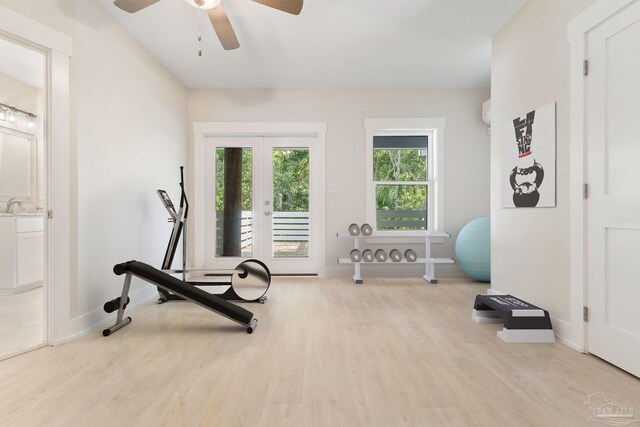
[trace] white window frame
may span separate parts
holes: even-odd
[[[427,183],[428,189],[427,212],[427,231],[444,231],[444,183],[443,179],[444,159],[443,151],[445,118],[365,118],[366,143],[366,220],[377,232],[376,207],[376,185],[373,174],[373,168],[374,136],[421,136],[426,135],[428,139],[427,154],[428,170]],[[394,234],[402,235],[403,233],[410,234],[416,231],[393,231]],[[399,184],[417,184],[413,182],[402,182]]]

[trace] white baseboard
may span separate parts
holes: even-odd
[[[556,338],[558,342],[567,346],[572,349],[581,353],[586,353],[586,352],[583,347],[563,337],[556,335]]]
[[[466,278],[470,277],[466,275],[458,264],[443,264],[441,265],[436,265],[435,269],[436,277],[457,278]]]
[[[425,272],[425,268],[424,264],[409,264],[405,263],[395,265],[390,262],[388,266],[378,265],[367,265],[367,263],[362,263],[363,267],[361,269],[363,278],[372,277],[382,277],[386,278],[393,277],[422,277]],[[318,277],[335,277],[344,278],[353,276],[354,269],[353,265],[337,265],[324,267],[320,272]],[[455,264],[442,264],[435,267],[436,278],[465,278],[467,277],[459,266]]]
[[[110,319],[114,318],[114,314],[105,313],[101,306],[81,316],[75,318],[70,321],[72,332],[64,337],[56,340],[50,345],[60,345],[75,340],[88,334],[102,327]],[[127,307],[127,312],[131,312],[140,307],[149,303],[157,298],[157,291],[155,287],[150,287],[146,286],[129,294],[132,301]]]
[[[558,318],[550,314],[550,318],[553,326],[554,332],[559,341],[567,341],[570,334],[570,323],[564,320]]]
[[[570,322],[563,320],[553,316],[550,316],[556,337],[559,342],[566,345],[571,348],[584,354],[584,348],[574,342],[569,338],[571,335],[571,326]]]
[[[43,286],[43,281],[22,285],[10,288],[0,288],[0,296],[10,296]]]

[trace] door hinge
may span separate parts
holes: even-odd
[[[590,194],[590,189],[589,184],[585,183],[583,185],[583,197],[584,199],[588,199]]]
[[[53,212],[52,210],[48,210],[47,213],[47,217],[48,219],[52,219],[53,217]]]
[[[589,314],[588,307],[583,307],[583,318],[584,322],[588,322]]]
[[[589,72],[589,62],[588,60],[584,60],[583,63],[583,74],[584,76],[588,76]]]

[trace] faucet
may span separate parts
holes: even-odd
[[[13,207],[17,204],[18,206],[22,206],[22,205],[21,201],[16,200],[15,196],[7,201],[6,208],[6,213],[12,213]]]

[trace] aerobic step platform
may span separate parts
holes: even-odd
[[[477,323],[504,323],[504,328],[496,333],[499,338],[508,343],[556,343],[550,318],[547,311],[510,295],[477,295],[475,301],[471,318]]]

